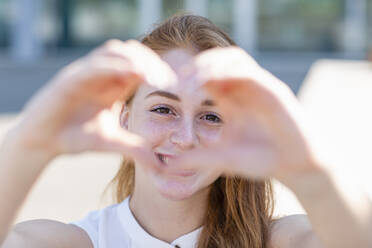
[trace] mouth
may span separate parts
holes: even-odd
[[[165,154],[159,153],[155,153],[156,156],[162,165],[167,166],[172,159],[176,158],[176,156],[174,155]],[[171,173],[171,175],[178,176],[186,177],[191,176],[195,174],[195,172],[185,171],[178,171],[180,172]]]
[[[169,161],[170,159],[176,157],[172,155],[168,155],[159,153],[155,153],[157,157],[162,164],[167,165],[169,164]]]

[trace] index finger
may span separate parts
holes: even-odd
[[[129,40],[124,42],[119,40],[113,39],[115,40],[110,40],[105,43],[91,54],[92,56],[99,55],[114,57],[119,57],[129,61],[133,67],[133,70],[141,75],[145,80],[145,82],[152,86],[160,89],[164,89],[169,88],[175,86],[177,80],[177,76],[167,63],[160,58],[154,51],[146,46],[135,40]]]

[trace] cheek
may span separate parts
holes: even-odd
[[[138,118],[134,124],[133,122],[133,127],[134,127],[133,131],[137,134],[138,134],[145,138],[150,142],[154,144],[158,143],[162,141],[167,137],[168,137],[169,132],[174,128],[176,124],[172,121],[168,120],[165,120],[165,118],[157,118],[150,114],[142,116],[142,118]]]
[[[203,146],[209,146],[215,144],[216,144],[221,140],[222,136],[222,127],[213,127],[203,125],[199,125],[196,130],[200,138],[201,142]]]

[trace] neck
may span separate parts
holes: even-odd
[[[173,201],[153,192],[147,192],[136,187],[133,193],[129,204],[130,208],[138,223],[151,235],[156,238],[164,241],[170,243],[179,237],[188,233],[202,226],[206,210],[209,191],[209,188],[204,189],[185,200]]]

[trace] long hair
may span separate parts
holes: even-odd
[[[204,225],[198,241],[198,248],[268,248],[269,233],[272,220],[273,202],[273,196],[272,185],[269,180],[262,181],[245,179],[237,177],[230,177],[225,176],[217,179],[212,185],[209,195],[207,210],[204,219]],[[222,30],[207,19],[199,16],[184,14],[179,14],[171,17],[159,25],[150,33],[143,37],[142,43],[152,49],[156,52],[161,53],[173,48],[183,48],[192,49],[195,53],[216,47],[225,47],[235,45],[234,41]],[[117,202],[120,202],[133,193],[134,187],[134,176],[135,172],[134,161],[128,158],[124,158],[121,166],[111,183],[116,187],[115,196]],[[126,104],[131,104],[129,99]]]

